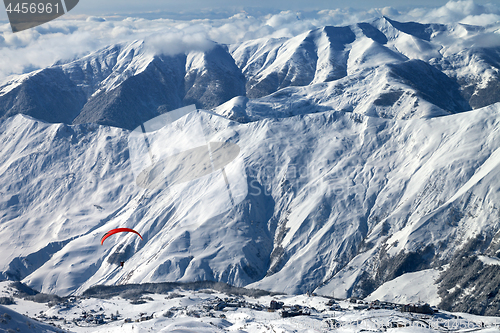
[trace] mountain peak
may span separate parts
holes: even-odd
[[[264,117],[287,116],[328,109],[351,110],[358,113],[403,119],[415,117],[443,115],[449,112],[461,112],[500,101],[499,94],[491,93],[498,84],[500,64],[494,48],[473,48],[457,51],[455,45],[462,32],[457,32],[458,25],[423,24],[415,22],[399,22],[385,16],[371,22],[341,27],[327,26],[309,31],[292,38],[266,39],[253,40],[236,45],[215,45],[204,51],[192,51],[175,55],[166,55],[152,49],[144,40],[138,40],[112,45],[73,61],[12,78],[0,87],[0,117],[4,118],[17,113],[23,113],[51,122],[81,123],[94,122],[131,129],[154,116],[185,105],[194,103],[203,108],[215,108],[237,96],[250,98],[243,111],[237,109],[238,119],[255,120]],[[401,62],[420,59],[429,65],[428,69],[418,65],[414,73],[392,75]],[[433,81],[439,76],[449,83],[432,91],[418,82]],[[55,98],[30,98],[38,87]],[[475,38],[486,32],[460,26],[461,29]],[[459,104],[440,103],[443,97],[442,90]],[[390,73],[382,89],[375,83],[386,72]],[[393,107],[406,103],[406,111]],[[282,101],[278,96],[296,96]],[[409,101],[403,96],[412,96]]]
[[[10,79],[0,87],[0,254],[0,274],[7,279],[20,280],[45,292],[61,294],[81,293],[92,285],[207,280],[292,293],[317,291],[338,297],[362,296],[414,279],[406,275],[433,268],[443,270],[434,299],[441,298],[443,308],[483,313],[499,313],[498,262],[499,241],[500,115],[500,59],[498,46],[468,44],[489,31],[469,31],[464,40],[464,27],[398,22],[384,17],[375,21],[343,27],[323,27],[289,38],[263,39],[170,55],[152,51],[142,40],[113,45],[71,62],[50,67]],[[122,236],[99,243],[103,233],[118,227],[134,228],[144,238]],[[193,102],[202,111],[166,113]],[[145,123],[144,131],[130,131]]]

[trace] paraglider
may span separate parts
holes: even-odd
[[[122,232],[132,232],[136,234],[143,240],[142,236],[136,231],[132,229],[128,228],[118,228],[108,231],[101,239],[101,245],[103,245],[104,240],[105,240],[110,236],[117,233]]]

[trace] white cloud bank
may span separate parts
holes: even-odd
[[[327,25],[346,25],[371,20],[384,15],[400,21],[415,21],[423,23],[461,23],[485,26],[500,22],[500,6],[491,4],[487,5],[478,5],[472,0],[452,1],[439,8],[415,8],[403,13],[389,7],[365,11],[350,9],[325,10],[314,12],[295,12],[287,11],[272,15],[251,16],[245,13],[240,13],[225,19],[201,19],[186,21],[167,19],[156,19],[108,17],[93,17],[66,19],[59,19],[23,32],[13,34],[8,23],[0,26],[0,82],[12,74],[19,74],[46,67],[62,59],[73,59],[110,44],[144,38],[149,46],[159,52],[171,54],[194,50],[203,50],[211,47],[213,42],[229,44],[262,37],[291,37],[308,30]],[[500,30],[491,34],[484,43],[493,44],[500,40]]]

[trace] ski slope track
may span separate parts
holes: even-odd
[[[500,49],[470,46],[483,34],[498,34],[498,25],[475,30],[468,26],[404,23],[382,18],[348,27],[325,27],[290,38],[255,40],[235,45],[215,45],[211,50],[171,56],[153,54],[142,40],[110,46],[80,59],[12,78],[0,85],[0,269],[1,278],[22,282],[39,291],[61,295],[80,295],[91,286],[173,281],[186,282],[207,280],[294,294],[309,292],[338,297],[392,297],[392,301],[414,299],[416,294],[445,309],[492,315],[500,315],[500,266],[495,264],[500,252],[500,96],[499,91]],[[139,187],[134,172],[138,156],[130,146],[131,130],[152,118],[193,102],[199,108],[154,133],[175,155],[210,142],[226,142],[240,148],[239,155],[221,170],[180,184],[154,189]],[[107,231],[119,227],[136,229],[144,239],[125,234],[99,242]],[[397,283],[413,285],[404,296]],[[202,139],[198,145],[183,147],[197,137]],[[410,281],[429,279],[417,285]]]

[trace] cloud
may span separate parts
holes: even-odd
[[[208,38],[207,34],[203,32],[187,33],[181,30],[176,32],[162,33],[155,34],[147,37],[145,40],[146,47],[152,52],[156,54],[177,55],[175,54],[185,53],[189,51],[207,51],[214,47],[215,43],[210,39]]]
[[[162,19],[150,19],[134,17],[111,16],[101,17],[93,16],[87,17],[66,15],[65,17],[13,35],[8,24],[0,25],[0,82],[12,74],[19,74],[46,67],[58,61],[74,59],[111,44],[141,39],[145,40],[147,45],[152,51],[170,54],[186,52],[192,50],[209,50],[215,43],[230,44],[239,43],[249,39],[264,38],[291,37],[312,29],[329,25],[339,26],[369,21],[385,15],[400,21],[416,21],[424,23],[443,23],[454,24],[458,22],[475,25],[484,25],[494,24],[500,21],[500,7],[496,5],[479,5],[471,0],[451,1],[439,8],[414,8],[406,12],[389,7],[360,10],[348,8],[313,11],[287,11],[270,13],[263,13],[256,10],[243,11],[235,15],[233,11],[224,18],[220,11],[215,12],[213,19],[207,18],[186,20]],[[470,38],[469,42],[478,45],[492,45],[496,43],[498,34],[492,33],[477,39]]]
[[[499,14],[487,13],[482,13],[484,14],[476,15],[471,15],[464,18],[460,21],[460,22],[465,24],[483,26],[493,24],[499,22],[500,22],[500,16]]]
[[[454,23],[464,21],[462,20],[475,21],[479,25],[490,24],[482,21],[479,18],[485,15],[500,15],[500,7],[493,5],[481,5],[477,4],[472,0],[461,0],[459,1],[450,1],[441,7],[432,9],[421,8],[417,8],[410,11],[407,16],[414,18],[424,23]]]
[[[90,16],[86,18],[86,22],[105,22],[106,20],[107,19],[100,17]]]

